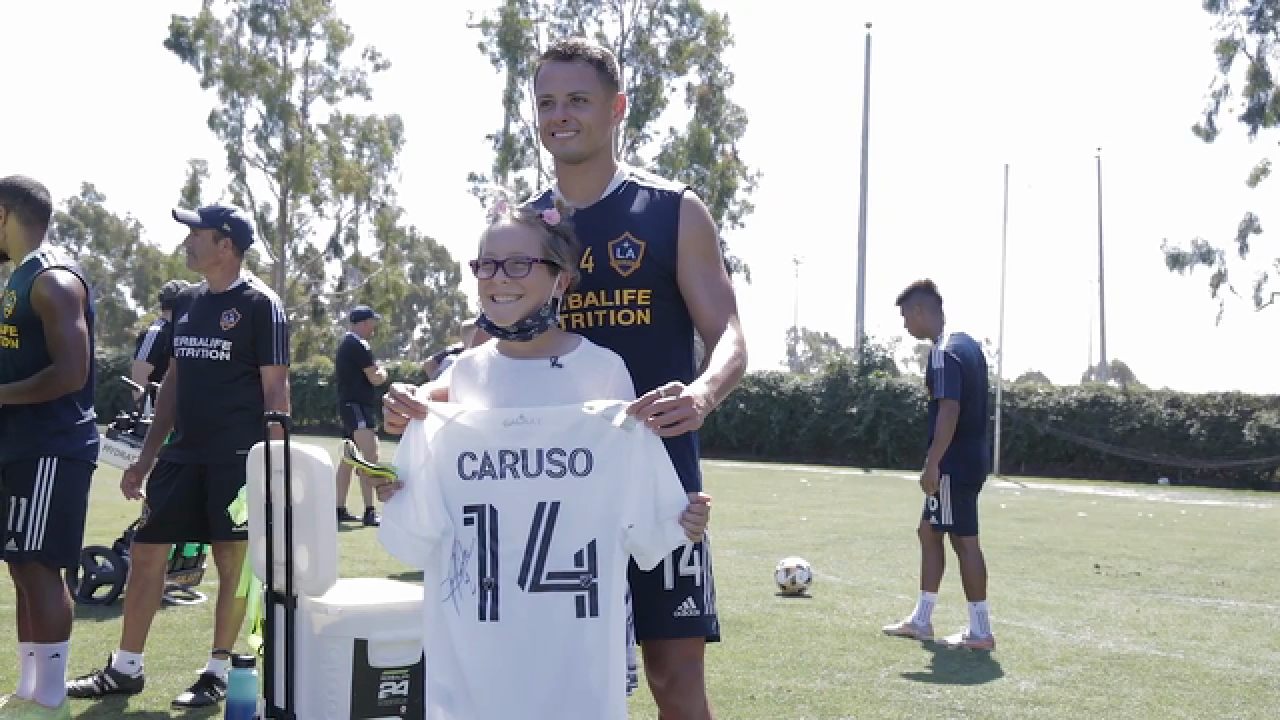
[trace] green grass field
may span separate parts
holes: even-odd
[[[1096,718],[1110,720],[1133,718],[1276,718],[1280,702],[1280,600],[1276,599],[1280,498],[1262,494],[1028,480],[1023,485],[992,481],[982,495],[983,535],[991,577],[992,622],[1000,645],[990,654],[947,650],[880,635],[880,627],[910,612],[916,594],[918,554],[914,532],[922,497],[908,475],[825,468],[707,462],[704,474],[714,501],[715,566],[724,642],[708,648],[709,684],[718,717],[728,720],[846,718]],[[76,718],[168,718],[170,699],[190,683],[205,659],[211,631],[212,606],[162,609],[153,628],[147,655],[148,687],[142,696],[93,704],[77,700]],[[71,673],[78,674],[100,665],[118,641],[120,603],[110,608],[80,608],[73,638]],[[104,465],[97,473],[86,543],[109,544],[135,516],[138,506],[120,498],[117,471]],[[398,575],[406,570],[379,550],[375,532],[361,528],[340,534],[341,560],[345,575]],[[772,567],[783,555],[803,555],[818,573],[808,598],[779,598],[772,587]],[[933,620],[939,634],[955,631],[968,621],[953,561]],[[12,588],[0,582],[0,627],[12,628],[14,607]],[[16,673],[11,649],[0,653],[0,691],[11,690]],[[634,718],[657,717],[643,688],[631,703]],[[300,438],[336,453],[337,442],[327,438]],[[191,717],[220,717],[220,710]]]

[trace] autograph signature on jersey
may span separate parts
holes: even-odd
[[[443,602],[452,602],[456,612],[460,615],[459,596],[464,590],[469,590],[471,596],[476,596],[477,588],[470,572],[470,561],[475,549],[475,541],[473,540],[470,547],[466,548],[455,539],[453,545],[449,567],[449,575],[442,584],[446,589],[446,596]]]

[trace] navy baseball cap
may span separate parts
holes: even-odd
[[[381,316],[367,305],[360,305],[353,308],[349,314],[349,322],[356,323],[371,319],[377,319]]]
[[[252,221],[244,211],[237,207],[218,204],[200,207],[195,211],[179,208],[172,209],[172,215],[175,220],[194,229],[216,229],[230,238],[235,246],[243,253],[254,243],[254,233]]]

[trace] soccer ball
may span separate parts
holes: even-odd
[[[788,557],[780,560],[775,569],[775,581],[781,593],[785,595],[804,595],[811,585],[813,578],[813,571],[809,562],[799,557]]]

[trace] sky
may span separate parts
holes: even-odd
[[[1228,119],[1221,139],[1208,146],[1190,134],[1215,73],[1212,18],[1190,0],[1082,0],[1065,9],[1016,0],[893,2],[814,0],[789,13],[729,0],[705,0],[704,5],[729,12],[736,45],[725,58],[737,78],[731,96],[750,116],[740,155],[763,176],[745,227],[728,233],[729,246],[751,267],[751,282],[735,281],[752,370],[780,369],[786,330],[794,321],[853,344],[855,315],[864,22],[873,22],[867,233],[866,332],[881,340],[905,335],[893,299],[914,278],[934,278],[944,297],[949,327],[999,344],[1003,171],[1010,168],[1002,371],[1006,379],[1036,369],[1056,383],[1075,383],[1098,350],[1098,151],[1101,147],[1107,350],[1149,386],[1191,391],[1277,392],[1274,370],[1255,357],[1276,346],[1280,308],[1255,313],[1247,297],[1250,274],[1278,255],[1274,232],[1255,243],[1256,257],[1234,269],[1246,297],[1231,301],[1220,325],[1202,272],[1182,278],[1164,269],[1161,241],[1228,240],[1246,210],[1260,212],[1264,229],[1277,211],[1274,182],[1251,191],[1243,182],[1254,162],[1276,149],[1274,136],[1249,143],[1242,126]],[[163,46],[170,13],[195,14],[199,0],[134,0],[128,3],[60,0],[7,7],[0,66],[7,68],[0,122],[0,173],[32,174],[63,200],[88,180],[107,196],[109,209],[138,218],[151,241],[171,248],[184,232],[170,217],[189,158],[206,158],[216,174],[205,195],[223,183],[224,151],[204,124],[215,99]],[[491,164],[484,136],[500,125],[500,77],[479,51],[466,14],[492,3],[337,0],[338,12],[356,33],[357,47],[373,44],[394,63],[375,79],[371,111],[401,114],[407,133],[398,188],[408,219],[464,261],[473,253],[484,218],[464,179]],[[467,277],[462,286],[474,299],[474,281]]]

